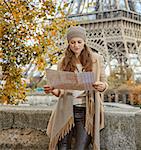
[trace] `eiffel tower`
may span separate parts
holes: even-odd
[[[137,78],[141,78],[141,22],[141,0],[85,0],[72,0],[69,6],[70,16],[69,14],[69,19],[76,20],[79,24],[87,29],[88,45],[93,49],[97,51],[104,56],[110,71],[111,72],[114,67],[119,64],[126,66],[132,66],[132,69],[135,69],[134,72]]]

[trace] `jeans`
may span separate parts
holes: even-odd
[[[91,136],[87,134],[87,133],[84,127],[85,123],[86,108],[84,107],[80,107],[74,106],[73,108],[74,116],[74,120],[75,126],[62,140],[58,142],[58,150],[71,150],[72,136],[74,136],[75,140],[75,141],[74,145],[73,150],[86,150],[90,149],[88,148],[91,141]]]

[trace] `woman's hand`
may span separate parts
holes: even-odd
[[[105,83],[98,81],[93,84],[94,89],[95,89],[100,92],[103,92],[104,91],[106,87]]]
[[[59,97],[60,93],[60,90],[58,89],[54,89],[54,88],[47,85],[45,85],[44,88],[44,92],[47,94],[51,93],[56,96]]]
[[[47,94],[52,93],[54,89],[54,88],[47,85],[44,85],[44,92]]]

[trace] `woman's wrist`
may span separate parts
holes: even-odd
[[[51,92],[52,94],[58,97],[59,97],[59,96],[61,92],[59,89],[53,89]]]
[[[106,86],[105,82],[98,81],[93,84],[94,89],[100,92],[104,92],[106,88]]]
[[[100,91],[98,92],[104,92],[106,88],[106,84],[103,82],[103,89]]]

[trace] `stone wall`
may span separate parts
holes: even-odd
[[[128,105],[124,104],[114,104],[106,103],[106,105],[109,105],[109,106],[105,108],[105,127],[101,132],[101,150],[141,150],[141,141],[140,143],[141,135],[141,110],[138,108],[132,107]]]
[[[49,140],[46,134],[46,129],[51,112],[53,108],[46,106],[1,106],[0,109],[0,150],[48,150],[48,144]],[[121,104],[115,104],[105,103],[105,128],[101,132],[101,150],[141,150],[141,141],[140,143],[141,135],[141,113],[140,109],[132,107],[127,105]]]
[[[49,139],[46,134],[46,130],[48,122],[51,112],[51,107],[46,107],[48,106],[43,107],[33,106],[1,106],[0,109],[0,150],[46,150],[48,149],[48,145]]]

